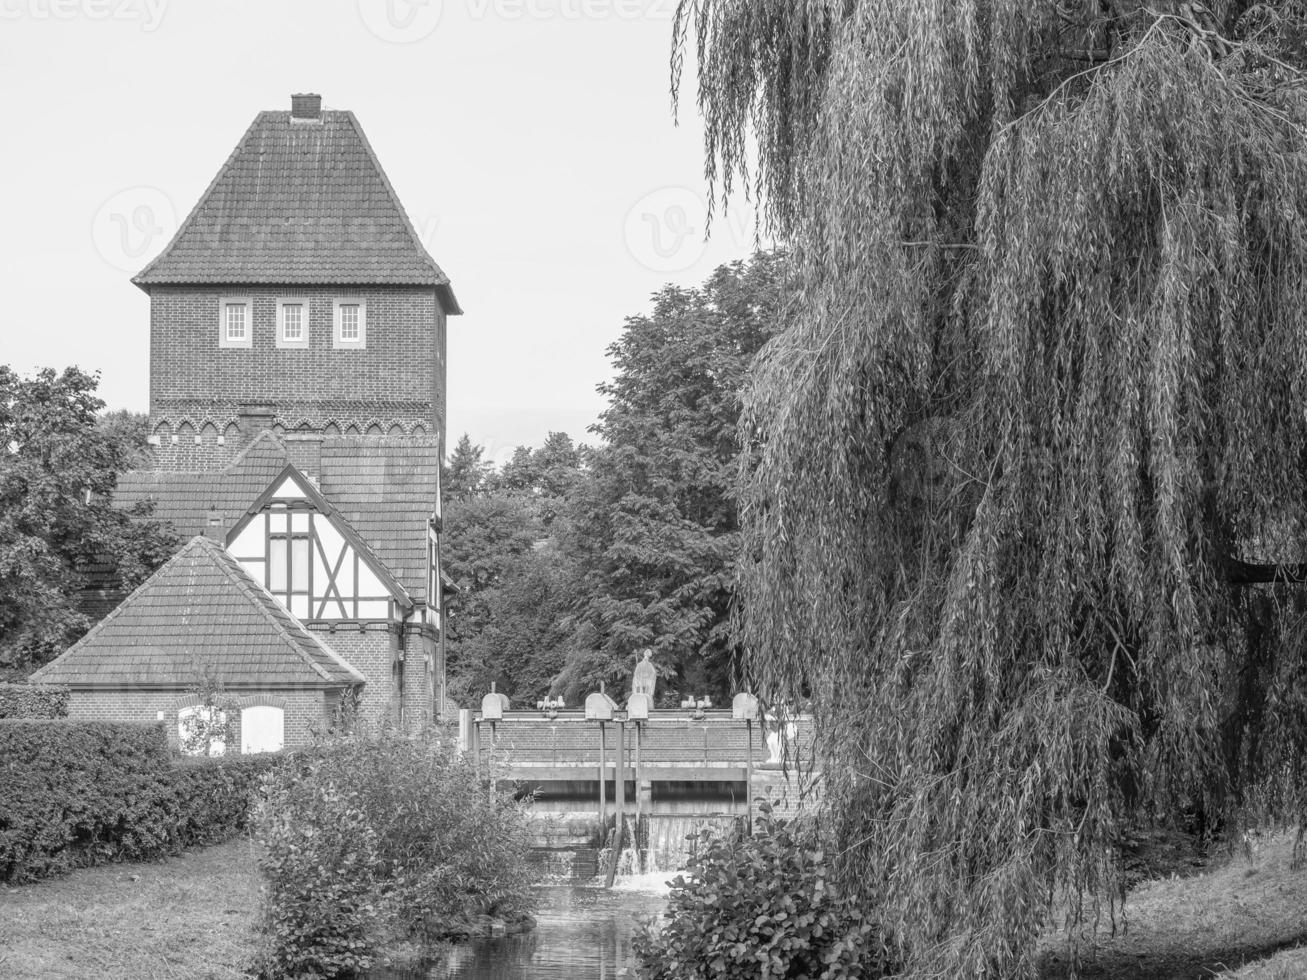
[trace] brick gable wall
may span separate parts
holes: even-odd
[[[321,641],[335,651],[366,678],[359,707],[361,715],[371,724],[394,723],[399,720],[399,696],[395,666],[397,658],[397,637],[394,631],[383,624],[356,625],[348,624],[331,629],[325,624],[313,623],[308,627],[318,633]]]

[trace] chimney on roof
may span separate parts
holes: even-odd
[[[267,402],[243,402],[238,405],[237,412],[237,424],[242,436],[242,447],[249,444],[261,431],[273,429],[276,412],[275,404]]]
[[[225,544],[225,532],[222,522],[222,514],[211,506],[206,515],[206,520],[204,536],[221,545]]]
[[[295,120],[308,120],[317,121],[321,119],[321,96],[317,94],[292,94],[291,118]]]

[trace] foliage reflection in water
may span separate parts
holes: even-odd
[[[425,974],[373,970],[369,980],[611,980],[634,976],[631,943],[637,917],[661,914],[667,897],[643,891],[612,890],[590,887],[546,887],[540,889],[536,929],[526,934],[479,940],[456,947],[446,963]]]

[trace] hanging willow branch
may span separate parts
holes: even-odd
[[[676,37],[696,50],[709,179],[724,196],[739,181],[761,197],[773,230],[793,245],[801,283],[798,320],[757,361],[747,403],[739,628],[760,693],[772,701],[811,697],[845,875],[880,908],[913,976],[1034,976],[1034,939],[1052,917],[1078,917],[1120,892],[1113,845],[1130,814],[1204,797],[1237,811],[1257,801],[1296,806],[1293,792],[1268,790],[1267,774],[1303,773],[1301,665],[1302,566],[1307,559],[1307,165],[1304,3],[999,0],[683,0]]]

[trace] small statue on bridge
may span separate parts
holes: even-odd
[[[654,695],[657,677],[655,668],[651,661],[652,651],[649,647],[642,651],[643,659],[638,663],[633,672],[631,694],[644,694],[652,700]]]

